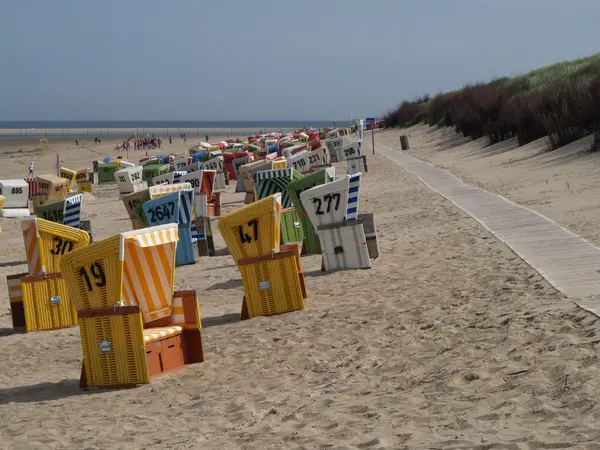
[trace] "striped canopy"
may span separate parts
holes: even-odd
[[[173,299],[175,268],[175,253],[178,237],[178,227],[176,223],[146,228],[121,234],[120,258],[123,263],[122,291],[121,302],[125,305],[140,305],[145,322],[156,320],[170,315]]]
[[[177,184],[159,185],[153,186],[149,188],[150,198],[153,199],[159,198],[165,195],[178,191],[185,189],[191,189],[191,183],[179,183]]]

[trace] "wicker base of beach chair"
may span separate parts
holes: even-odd
[[[172,315],[143,325],[141,310],[139,306],[124,306],[117,308],[98,308],[79,311],[79,317],[84,357],[80,382],[80,388],[130,388],[149,383],[153,378],[179,369],[185,365],[204,361],[200,314],[195,290],[174,292],[175,299],[181,299],[181,311],[176,313],[183,316],[185,322],[175,322]]]
[[[7,276],[7,282],[9,289],[10,305],[13,330],[27,332],[52,330],[70,327],[77,324],[77,318],[72,303],[69,299],[64,279],[60,273],[42,275],[16,274]]]
[[[65,281],[61,273],[52,273],[44,275],[29,275],[21,279],[21,286],[23,297],[23,304],[25,319],[25,324],[27,332],[52,330],[70,327],[77,324],[77,320],[73,305],[69,298]]]
[[[301,278],[298,271],[297,252],[291,251],[285,251],[259,257],[246,258],[238,261],[244,287],[244,302],[242,308],[242,318],[246,315],[244,308],[245,303],[248,318],[278,314],[304,309],[305,288],[303,291]]]

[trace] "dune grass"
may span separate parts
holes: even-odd
[[[432,97],[427,95],[411,101],[405,101],[383,118],[386,127],[406,127],[421,123],[442,126],[454,126],[457,132],[474,139],[486,136],[492,144],[515,136],[520,146],[547,135],[552,150],[592,133],[596,136],[591,150],[600,150],[600,53],[586,58],[553,64],[513,78],[504,77],[485,83],[468,84],[456,91],[440,93]]]

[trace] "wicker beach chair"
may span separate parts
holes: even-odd
[[[240,271],[244,287],[244,296],[241,315],[242,319],[258,316],[265,316],[303,309],[306,295],[298,246],[280,246],[280,235],[281,194],[277,193],[237,209],[223,216],[219,223],[219,229]]]
[[[174,223],[123,233],[70,253],[61,260],[61,268],[78,313],[84,359],[80,383],[81,388],[102,387],[131,387],[149,382],[154,377],[192,363],[204,361],[202,341],[200,311],[195,291],[174,291],[176,249],[178,238],[178,224]]]
[[[70,252],[88,245],[90,241],[89,235],[86,231],[34,217],[23,220],[22,225],[28,269],[28,273],[9,275],[7,279],[11,312],[14,329],[29,332],[64,328],[77,324],[77,319],[71,298],[66,290],[65,282],[59,266],[61,258]]]

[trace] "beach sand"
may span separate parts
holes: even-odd
[[[242,291],[240,275],[217,233],[217,256],[200,258],[196,265],[177,268],[177,288],[197,289],[203,318],[206,361],[131,390],[82,392],[77,388],[82,356],[78,328],[27,334],[12,334],[4,276],[25,271],[23,244],[18,220],[1,219],[0,296],[5,305],[0,316],[0,448],[62,449],[265,448],[415,448],[523,449],[538,448],[600,448],[597,331],[597,319],[573,305],[506,247],[465,214],[384,157],[369,155],[369,170],[361,185],[360,211],[375,213],[381,255],[370,270],[321,273],[319,256],[303,257],[309,297],[305,311],[239,322]],[[114,188],[100,188],[84,200],[83,217],[91,220],[96,240],[130,229],[130,222]],[[53,145],[53,153],[36,162],[36,172],[51,171],[58,151],[67,168],[89,167],[98,154],[76,148],[71,140]],[[14,142],[0,145],[0,179],[21,176],[30,160]],[[416,129],[410,131],[414,154],[432,158],[443,152],[459,152],[436,148],[445,136]],[[223,200],[224,212],[241,205],[244,198],[230,186]],[[380,139],[398,140],[396,131],[381,133]],[[88,146],[104,156],[111,146],[100,147]],[[177,143],[177,152],[190,146]],[[520,189],[524,197],[526,179]]]

